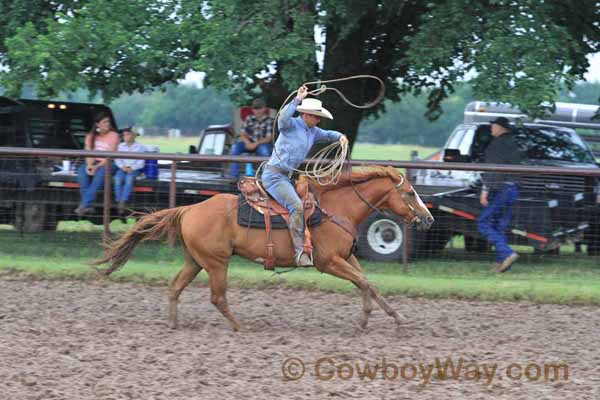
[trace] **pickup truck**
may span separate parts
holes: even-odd
[[[420,170],[411,172],[410,179],[437,221],[428,232],[407,231],[409,237],[405,240],[401,222],[390,216],[373,215],[364,223],[357,251],[360,256],[390,262],[399,258],[407,241],[410,257],[430,256],[444,249],[453,235],[464,235],[466,251],[489,251],[489,247],[477,230],[476,220],[482,207],[479,203],[480,173],[476,171]],[[590,147],[571,127],[583,127],[587,129],[600,129],[600,124],[591,120],[598,106],[558,103],[556,112],[542,120],[525,122],[528,118],[518,111],[496,103],[472,102],[465,109],[465,122],[454,129],[443,148],[428,159],[443,162],[482,162],[483,152],[492,139],[489,121],[499,116],[507,117],[516,124],[515,135],[526,159],[526,165],[572,168],[599,168]],[[508,234],[509,243],[530,246],[539,251],[556,250],[562,243],[583,242],[588,244],[588,255],[598,255],[600,251],[600,228],[599,205],[595,202],[600,190],[597,177],[558,175],[535,175],[521,176],[520,196],[513,208],[513,216]]]

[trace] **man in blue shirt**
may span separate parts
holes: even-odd
[[[290,180],[293,172],[304,161],[314,142],[333,142],[339,140],[341,144],[347,143],[347,138],[340,132],[322,129],[317,126],[321,117],[333,119],[331,113],[323,107],[321,101],[311,98],[305,99],[308,93],[307,87],[303,86],[298,89],[296,98],[286,105],[280,114],[278,121],[279,135],[276,141],[274,151],[266,165],[262,177],[262,182],[265,189],[273,198],[287,209],[289,213],[289,228],[295,253],[295,262],[297,266],[313,266],[311,258],[303,252],[304,230],[303,209],[301,200],[297,194]],[[295,110],[299,112],[300,116],[293,118]]]

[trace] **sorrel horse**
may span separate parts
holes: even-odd
[[[244,227],[237,224],[238,197],[230,194],[220,194],[198,204],[163,210],[143,216],[135,225],[120,238],[107,246],[104,256],[91,265],[109,264],[108,268],[101,272],[107,276],[124,265],[139,242],[160,239],[166,235],[171,243],[181,241],[185,261],[183,267],[172,280],[169,287],[169,327],[177,327],[177,302],[181,293],[202,269],[207,271],[211,293],[211,301],[229,322],[235,332],[241,327],[230,310],[226,297],[228,263],[234,254],[258,263],[266,257],[267,236],[264,230]],[[325,217],[321,224],[311,229],[314,247],[313,253],[315,267],[321,272],[351,281],[362,293],[363,307],[359,324],[364,329],[367,325],[369,316],[373,308],[372,299],[399,325],[405,319],[392,309],[366,278],[364,272],[355,256],[351,254],[354,238],[344,224],[355,228],[375,210],[389,210],[403,218],[406,223],[416,224],[418,228],[428,229],[434,220],[430,213],[410,184],[396,169],[389,167],[364,167],[360,170],[347,171],[336,185],[320,186],[313,181],[308,181],[322,209],[335,218]],[[288,230],[272,231],[272,239],[275,245],[276,265],[283,267],[294,265],[291,239]]]

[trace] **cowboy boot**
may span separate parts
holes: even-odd
[[[294,213],[289,220],[289,229],[294,249],[294,259],[296,266],[301,267],[308,267],[313,266],[313,262],[309,255],[303,252],[304,244],[304,226],[303,215],[299,213]]]

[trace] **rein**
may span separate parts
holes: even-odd
[[[401,176],[401,181],[388,190],[382,197],[375,205],[371,204],[358,190],[351,179],[350,180],[351,186],[354,192],[360,200],[367,205],[370,209],[374,211],[382,214],[386,216],[390,216],[389,211],[380,209],[379,206],[387,200],[391,193],[394,189],[399,192],[404,200],[404,192],[400,192],[399,188],[404,184],[405,179],[403,175],[399,175]],[[415,213],[415,208],[408,202],[405,203],[411,212]],[[409,221],[403,218],[405,223],[412,223],[414,220]],[[410,189],[414,192],[414,187]],[[417,218],[416,214],[414,218]]]

